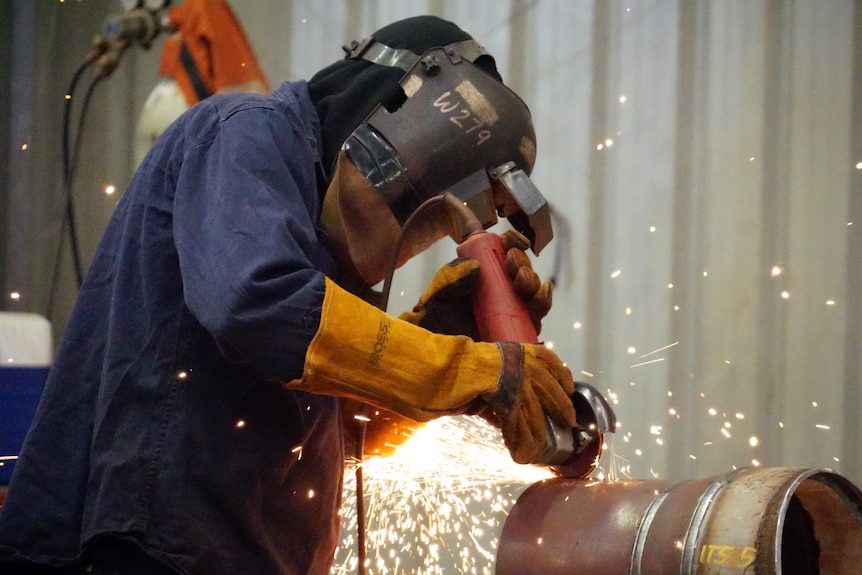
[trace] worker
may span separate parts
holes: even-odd
[[[237,93],[212,96],[188,110],[162,134],[133,176],[103,235],[63,335],[33,424],[21,452],[0,517],[0,573],[219,574],[328,574],[338,539],[345,444],[341,397],[420,422],[447,415],[480,412],[498,425],[513,459],[528,463],[545,445],[546,415],[562,425],[575,425],[571,373],[547,347],[479,342],[463,335],[442,335],[425,328],[459,282],[469,287],[470,261],[445,265],[408,319],[394,317],[360,298],[383,279],[405,212],[412,211],[407,193],[440,194],[430,184],[439,174],[396,173],[410,185],[386,197],[374,172],[392,164],[367,165],[360,157],[369,134],[366,118],[382,106],[420,145],[436,132],[454,125],[441,111],[398,121],[397,111],[416,87],[397,58],[443,46],[473,87],[493,77],[494,93],[467,94],[477,103],[520,101],[501,82],[492,57],[454,23],[424,15],[386,25],[347,56],[305,81],[285,82],[270,96]],[[510,159],[530,172],[535,141],[528,120],[494,116],[487,108],[482,119],[481,152],[460,154],[464,176]],[[532,301],[537,322],[547,310],[550,292],[529,280],[520,295]],[[511,253],[517,275],[534,274],[517,246]],[[515,147],[492,136],[509,123],[518,134]],[[391,161],[418,150],[387,148],[388,138],[377,138]],[[420,151],[431,162],[456,161]],[[412,240],[398,264],[417,250]]]

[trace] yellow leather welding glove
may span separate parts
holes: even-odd
[[[542,282],[538,275],[532,268],[531,261],[525,250],[529,247],[529,241],[521,234],[513,230],[509,230],[502,235],[503,249],[507,252],[503,263],[508,275],[512,279],[515,291],[525,302],[537,335],[541,333],[542,327],[541,322],[551,309],[553,301],[553,285],[550,281]]]
[[[452,335],[466,335],[475,340],[480,339],[468,298],[469,291],[475,287],[479,269],[476,260],[458,258],[443,267],[436,273],[423,299],[412,311],[406,312],[399,317],[436,333]],[[424,422],[418,422],[388,410],[366,406],[362,403],[344,399],[342,403],[342,417],[348,454],[357,457],[358,432],[364,432],[362,456],[390,456],[419,429],[424,426]],[[430,302],[431,309],[438,313],[426,314],[426,307],[422,301]],[[424,317],[433,320],[426,323],[420,322]]]
[[[399,318],[436,333],[451,335],[465,335],[476,341],[481,339],[471,308],[469,293],[476,287],[479,273],[479,262],[472,259],[460,257],[446,264],[437,271],[422,296],[412,309],[401,314]]]
[[[302,378],[286,383],[289,388],[320,394],[342,396],[389,410],[417,421],[426,421],[445,415],[466,413],[477,400],[489,402],[500,419],[506,444],[516,462],[524,462],[544,449],[546,438],[545,414],[564,426],[574,425],[576,421],[570,396],[575,388],[571,374],[551,351],[539,344],[530,345],[475,342],[466,337],[436,334],[387,314],[344,290],[327,278],[320,325],[308,349]]]
[[[400,318],[435,332],[452,335],[467,335],[478,342],[480,338],[469,300],[469,294],[477,285],[479,270],[479,262],[466,258],[458,258],[440,268],[413,309],[402,314]],[[504,266],[508,275],[512,280],[516,293],[524,300],[537,334],[541,332],[541,321],[551,308],[552,303],[553,285],[549,282],[542,283],[539,277],[533,269],[529,257],[525,251],[529,246],[528,239],[515,230],[509,230],[500,235],[505,253]]]
[[[571,399],[574,389],[572,374],[555,353],[541,344],[520,344],[513,342],[499,342],[504,358],[503,372],[497,394],[486,400],[502,431],[504,442],[514,462],[523,464],[535,461],[546,450],[547,426],[546,415],[563,427],[575,427],[576,415]],[[485,419],[491,420],[488,414],[482,414]],[[564,396],[558,395],[562,389]]]

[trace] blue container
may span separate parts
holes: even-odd
[[[1,367],[0,372],[0,485],[5,485],[9,483],[17,456],[32,420],[48,374],[48,367]]]

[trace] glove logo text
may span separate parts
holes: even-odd
[[[369,356],[369,364],[373,366],[378,366],[387,342],[390,323],[389,321],[380,321],[376,342],[375,341],[373,353]]]

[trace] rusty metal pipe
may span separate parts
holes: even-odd
[[[559,574],[644,575],[729,575],[843,575],[862,571],[862,491],[843,477],[829,469],[777,468],[744,468],[722,475],[680,482],[653,480],[602,482],[556,478],[533,484],[520,496],[502,529],[496,563],[496,575],[555,575]]]

